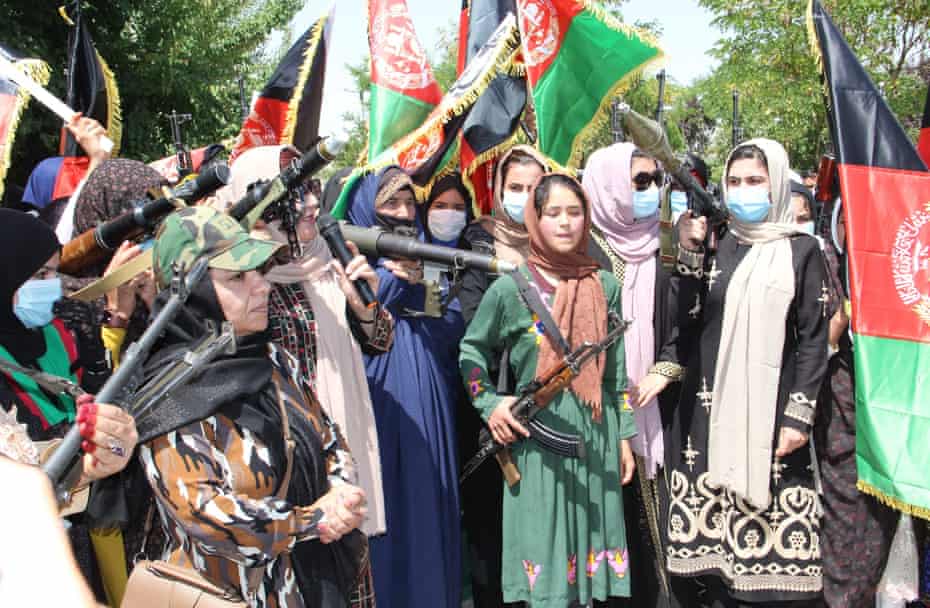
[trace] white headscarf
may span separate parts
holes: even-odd
[[[726,291],[721,335],[716,364],[708,448],[709,483],[726,487],[758,508],[766,508],[771,501],[769,480],[772,463],[772,448],[787,315],[795,294],[795,280],[789,236],[801,233],[792,216],[788,156],[781,144],[767,139],[754,139],[738,146],[755,145],[766,155],[771,192],[771,206],[766,222],[746,223],[733,219],[730,223],[730,230],[738,240],[753,246],[734,271]],[[728,196],[724,179],[724,200]]]

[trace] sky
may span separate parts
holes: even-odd
[[[666,68],[670,77],[686,85],[712,69],[714,62],[707,54],[721,34],[711,23],[711,15],[697,4],[697,0],[630,0],[623,8],[624,19],[628,22],[657,19],[664,30],[660,41],[667,56]],[[327,70],[320,130],[322,135],[343,129],[342,113],[359,109],[358,94],[353,91],[354,83],[345,67],[346,63],[356,63],[367,55],[368,47],[366,25],[367,0],[338,0]],[[439,40],[439,32],[453,23],[457,24],[462,0],[406,0],[422,45],[433,55]],[[308,0],[292,22],[294,40],[321,15],[329,11],[331,0]],[[661,4],[662,8],[657,14],[655,7]]]

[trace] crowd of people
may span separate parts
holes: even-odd
[[[402,169],[392,166],[363,177],[348,192],[347,222],[494,257],[517,267],[500,275],[477,268],[435,271],[418,259],[382,259],[347,243],[353,259],[343,265],[322,237],[316,221],[346,182],[334,177],[323,195],[307,181],[294,188],[295,226],[268,215],[247,229],[225,212],[258,181],[272,179],[301,153],[291,146],[256,146],[235,159],[230,183],[206,199],[164,217],[153,234],[128,242],[71,275],[58,270],[62,244],[125,212],[167,181],[155,170],[136,160],[110,158],[95,145],[100,125],[78,117],[67,126],[93,159],[88,174],[69,199],[0,210],[0,238],[5,244],[0,345],[0,468],[7,483],[0,560],[0,597],[5,604],[164,606],[184,588],[223,606],[394,608],[632,606],[873,606],[900,515],[856,490],[854,377],[841,213],[823,213],[780,143],[758,138],[735,146],[721,169],[721,223],[690,210],[690,193],[633,143],[617,143],[589,155],[580,180],[556,168],[532,146],[516,145],[497,160],[491,213],[475,218],[471,192],[456,172],[443,176],[424,194]],[[177,278],[205,259],[207,266],[126,388],[108,404],[94,398],[153,320],[173,309]],[[82,435],[80,470],[62,495],[52,496],[36,468],[75,425]],[[73,293],[149,253],[151,266],[88,304]],[[519,397],[546,388],[540,380],[561,366],[572,373],[564,388],[547,396],[531,420],[513,413]],[[505,449],[460,480],[483,428]],[[184,377],[193,359],[223,328],[236,344]],[[702,187],[712,181],[703,160],[689,154],[687,164]],[[50,389],[48,375],[69,380],[69,392]],[[572,354],[593,344],[603,347],[579,363]],[[360,282],[377,296],[373,306],[362,300]]]

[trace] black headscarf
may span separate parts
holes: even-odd
[[[272,376],[275,365],[284,379],[292,376],[284,361],[272,361],[269,355],[270,331],[248,335],[238,342],[236,354],[215,360],[190,382],[176,389],[159,401],[150,412],[136,421],[141,443],[217,413],[221,413],[258,436],[269,449],[273,463],[284,463],[286,459],[278,395]],[[325,608],[341,607],[347,605],[348,595],[345,578],[353,578],[350,555],[358,553],[348,542],[365,540],[355,532],[337,543],[323,545],[316,541],[298,543],[294,549],[293,567],[305,604]],[[288,421],[295,444],[292,475],[287,495],[288,501],[296,505],[310,505],[320,498],[329,487],[321,437],[304,412],[288,406]],[[218,326],[226,320],[208,276],[195,287],[175,321],[177,327],[197,341],[205,334],[207,319]],[[178,332],[168,331],[146,363],[143,371],[146,383],[170,365],[179,361],[191,346],[190,340]],[[168,292],[162,292],[156,301],[153,314],[158,314],[167,300]]]
[[[429,230],[428,214],[435,200],[444,193],[450,190],[456,190],[462,197],[465,203],[466,222],[466,226],[472,223],[474,219],[474,213],[471,194],[465,185],[463,181],[460,173],[456,171],[445,175],[436,181],[432,187],[426,202],[423,208],[423,214],[421,222],[428,236],[432,236]],[[460,234],[460,242],[462,237]]]
[[[48,225],[28,213],[0,208],[0,239],[5,249],[0,278],[0,343],[20,364],[27,364],[37,359],[45,353],[45,342],[40,332],[26,328],[13,312],[13,297],[16,291],[49,260],[60,247],[55,234]]]

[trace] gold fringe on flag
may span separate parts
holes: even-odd
[[[99,63],[104,79],[104,83],[107,96],[107,123],[106,128],[108,137],[113,141],[113,149],[111,155],[114,157],[118,156],[121,144],[122,128],[122,122],[121,101],[115,76],[105,60],[95,48],[95,55]]]
[[[280,144],[292,144],[296,128],[300,105],[305,87],[313,65],[325,27],[330,17],[329,13],[320,18],[313,27],[304,53],[304,58],[298,74],[298,79],[289,102],[285,125]]]
[[[863,480],[857,481],[857,489],[863,493],[873,497],[881,503],[887,506],[906,514],[930,521],[930,508],[923,507],[911,504],[894,497],[888,495]]]
[[[5,142],[0,140],[0,197],[4,194],[5,179],[11,162],[12,150],[17,129],[23,113],[31,97],[23,88],[17,86],[16,98]],[[48,83],[51,73],[49,66],[43,61],[35,59],[24,59],[14,62],[15,66],[40,84],[44,86]]]
[[[466,91],[450,102],[445,97],[421,126],[390,147],[376,159],[359,170],[363,176],[398,163],[398,153],[413,142],[432,131],[443,128],[446,124],[472,107],[498,74],[506,73],[520,44],[519,32],[514,21],[508,33],[499,40],[492,53],[493,61],[488,62],[482,73],[471,84]],[[429,191],[439,176],[438,174],[431,177],[429,181],[423,186],[423,190]]]
[[[808,42],[819,73],[827,110],[828,114],[832,111],[832,100],[824,69],[824,63],[822,51],[815,27],[813,13],[813,0],[809,0],[806,15],[806,23],[808,35]]]
[[[666,61],[665,55],[658,42],[652,34],[643,30],[623,23],[608,13],[598,4],[589,0],[581,0],[580,3],[584,9],[592,14],[609,28],[623,34],[629,38],[636,37],[656,49],[656,55],[635,67],[621,79],[613,85],[603,97],[591,120],[577,133],[572,142],[570,155],[566,167],[578,167],[582,158],[583,144],[592,132],[602,130],[609,125],[609,113],[611,104],[615,98],[627,92],[635,82],[641,78],[644,71],[648,69],[661,67]]]

